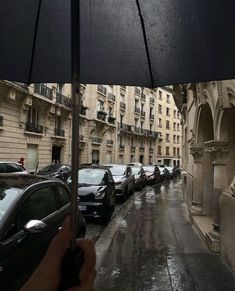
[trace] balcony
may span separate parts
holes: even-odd
[[[123,151],[125,150],[125,145],[120,144],[119,147],[120,150]]]
[[[107,91],[106,87],[102,85],[98,85],[98,93],[99,93],[106,96],[107,95]]]
[[[53,93],[52,89],[48,87],[43,84],[39,83],[35,84],[34,85],[34,93],[36,93],[45,97],[51,100],[53,99]]]
[[[62,129],[55,128],[55,136],[59,136],[64,137],[65,135],[65,131]]]
[[[141,92],[142,91],[138,88],[135,88],[135,94],[139,96],[140,96]]]
[[[149,148],[149,153],[152,154],[153,154],[154,150],[153,148]]]
[[[158,137],[158,133],[153,131],[148,130],[150,131],[148,131],[148,136],[156,139]]]
[[[20,82],[11,82],[23,88],[28,90],[28,88],[29,84]]]
[[[146,94],[142,93],[141,96],[141,100],[145,102],[146,100]]]
[[[107,145],[109,146],[113,146],[114,144],[113,140],[107,140]]]
[[[122,132],[127,133],[131,133],[132,131],[132,130],[131,126],[126,124],[120,123],[119,126],[119,130]]]
[[[115,95],[111,93],[108,93],[108,100],[112,102],[115,102]]]
[[[141,117],[144,118],[145,118],[146,114],[144,111],[141,111]]]
[[[43,126],[41,125],[36,124],[27,122],[26,125],[25,130],[29,132],[40,134],[43,134]]]
[[[106,117],[107,113],[103,111],[98,111],[97,114],[97,119],[102,121],[106,122]]]
[[[141,111],[139,107],[135,106],[134,112],[138,114],[140,114],[140,110]]]
[[[136,146],[135,145],[131,145],[130,149],[131,149],[132,152],[136,150]]]
[[[140,152],[144,152],[145,151],[145,147],[144,146],[140,146],[139,148]]]
[[[102,142],[102,138],[97,137],[93,137],[91,138],[92,142],[92,143],[101,144]]]
[[[126,108],[126,104],[124,102],[120,102],[120,110],[124,110],[125,112]]]
[[[115,125],[115,122],[116,118],[111,116],[108,116],[108,123],[113,124],[111,125]]]
[[[59,103],[59,104],[71,109],[72,107],[72,102],[71,98],[65,96],[59,92],[56,92],[56,102]]]
[[[150,120],[153,121],[154,121],[154,114],[150,114]]]
[[[0,127],[3,127],[3,116],[0,116]]]
[[[81,142],[85,142],[84,139],[84,135],[79,135],[79,141]]]
[[[150,97],[150,104],[152,104],[153,105],[155,100],[154,99],[153,97]]]
[[[89,108],[87,107],[86,107],[82,105],[81,104],[80,110],[80,114],[84,116],[86,116],[86,110]]]
[[[134,132],[138,134],[141,134],[141,128],[140,127],[136,127],[135,125],[134,130]]]

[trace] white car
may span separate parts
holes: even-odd
[[[28,172],[26,170],[20,163],[7,161],[0,161],[0,174],[28,174]]]

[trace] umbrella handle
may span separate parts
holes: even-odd
[[[77,247],[76,248],[67,250],[62,262],[61,271],[61,282],[59,287],[59,291],[64,291],[71,287],[80,285],[79,273],[84,260],[84,256],[81,250]]]

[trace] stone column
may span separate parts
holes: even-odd
[[[191,210],[191,214],[194,215],[202,215],[202,161],[203,151],[203,147],[197,146],[191,146],[190,151],[194,159],[193,181],[193,198]]]
[[[211,154],[212,155],[213,163],[214,178],[213,181],[213,209],[212,213],[213,225],[213,229],[209,234],[212,238],[213,239],[219,239],[219,227],[220,223],[219,208],[219,199],[222,192],[227,186],[228,185],[227,176],[228,151],[229,152],[228,146],[228,142],[226,141],[210,141],[205,143],[206,146],[205,151]]]

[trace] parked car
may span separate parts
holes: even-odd
[[[7,161],[0,161],[0,174],[27,174],[27,172],[25,168],[19,163]]]
[[[132,195],[134,193],[135,181],[134,175],[132,173],[131,167],[126,165],[110,164],[106,164],[105,166],[109,168],[112,174],[113,178],[115,182],[115,187],[116,197],[121,197],[124,201],[127,199],[128,195]]]
[[[170,175],[170,179],[174,178],[173,177],[173,167],[169,166],[165,166],[165,170],[166,169],[169,171]]]
[[[51,164],[41,169],[36,173],[39,175],[44,175],[51,178],[51,177],[58,178],[62,180],[67,181],[67,180],[71,173],[71,166],[67,164]]]
[[[98,166],[91,166],[89,167],[85,167],[79,170],[78,181],[78,186],[79,206],[82,213],[84,217],[89,217],[101,219],[102,221],[106,223],[110,221],[112,213],[114,210],[116,201],[115,192],[115,184],[111,173],[109,169]],[[71,176],[67,181],[69,186],[71,185]]]
[[[167,168],[163,165],[159,166],[159,168],[161,177],[161,181],[165,181],[170,179],[172,178],[171,174]]]
[[[159,166],[153,165],[145,165],[147,166],[143,166],[144,172],[145,170],[146,179],[146,183],[149,184],[154,184],[159,183],[161,182],[161,178],[160,171],[158,167]]]
[[[131,167],[132,171],[132,172],[135,178],[135,188],[136,190],[140,190],[143,189],[146,184],[146,175],[144,170],[142,166],[133,166]]]
[[[19,290],[22,285],[29,277],[41,260],[45,253],[51,240],[57,232],[65,218],[69,214],[70,208],[70,191],[67,185],[63,182],[57,179],[50,179],[33,175],[0,175],[0,265],[1,269],[0,274],[1,290]],[[86,230],[84,219],[80,214],[79,217],[78,237],[84,237]]]

